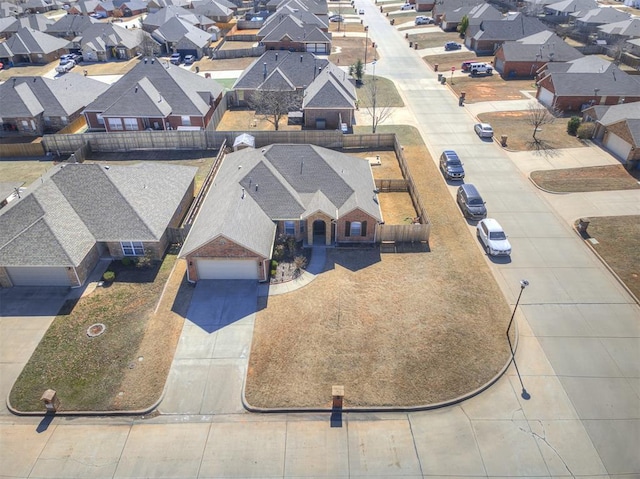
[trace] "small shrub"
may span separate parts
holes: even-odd
[[[569,120],[567,126],[567,132],[569,135],[576,136],[578,129],[580,126],[581,122],[581,118],[578,116],[572,116]]]
[[[593,136],[595,129],[595,124],[592,122],[586,122],[579,126],[577,130],[577,137],[581,139],[591,139]]]
[[[284,256],[284,245],[280,244],[279,244],[275,246],[273,254],[273,259],[277,261],[283,260]]]
[[[277,272],[277,270],[276,269],[272,269],[271,272],[271,277],[274,277],[275,279]]]
[[[278,265],[278,261],[274,260],[272,260],[271,263],[271,269],[276,269]]]
[[[293,262],[295,269],[296,273],[300,273],[307,265],[307,258],[303,256],[300,255],[295,257]]]
[[[103,280],[109,282],[111,282],[115,280],[115,272],[111,271],[106,271],[103,275]]]
[[[130,266],[133,262],[131,258],[126,257],[121,260],[121,264],[124,266]]]

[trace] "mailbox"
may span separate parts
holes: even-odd
[[[333,386],[332,389],[332,396],[333,400],[332,403],[332,407],[335,409],[342,409],[343,405],[344,391],[344,386]]]
[[[59,399],[55,390],[51,389],[47,389],[43,394],[41,398],[43,402],[47,412],[56,412],[59,406]]]

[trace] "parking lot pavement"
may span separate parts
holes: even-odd
[[[238,413],[244,412],[241,400],[243,382],[246,372],[257,306],[258,284],[253,281],[199,281],[196,287],[170,371],[164,397],[158,409],[165,414],[193,414]]]

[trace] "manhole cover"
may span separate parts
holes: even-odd
[[[96,337],[102,334],[106,330],[106,326],[102,323],[96,323],[92,325],[87,329],[87,336],[91,338]]]

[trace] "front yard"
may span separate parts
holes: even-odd
[[[53,322],[17,380],[10,394],[10,403],[19,411],[44,411],[40,398],[45,389],[55,389],[61,402],[59,411],[126,411],[148,408],[161,396],[184,318],[175,311],[183,313],[189,302],[192,289],[185,284],[183,265],[167,284],[176,261],[176,254],[169,254],[162,263],[147,267],[124,266],[118,262],[111,267],[116,273],[116,281],[108,287],[99,287],[89,295],[76,301],[68,301]],[[107,328],[99,336],[91,337],[87,334],[95,323],[103,323]],[[154,313],[166,283],[165,300],[158,311]]]
[[[536,138],[541,141],[537,145],[533,140],[533,126],[527,122],[529,113],[525,111],[507,111],[503,112],[484,113],[477,116],[481,122],[491,123],[494,131],[494,137],[498,142],[503,134],[508,136],[507,148],[516,151],[532,151],[539,150],[551,153],[556,149],[582,147],[586,146],[581,139],[567,134],[567,126],[568,118],[557,118],[553,123],[544,125],[537,130]]]
[[[541,188],[547,191],[558,193],[605,191],[640,189],[640,170],[628,171],[621,165],[610,165],[590,167],[533,171],[530,176],[532,181]]]

